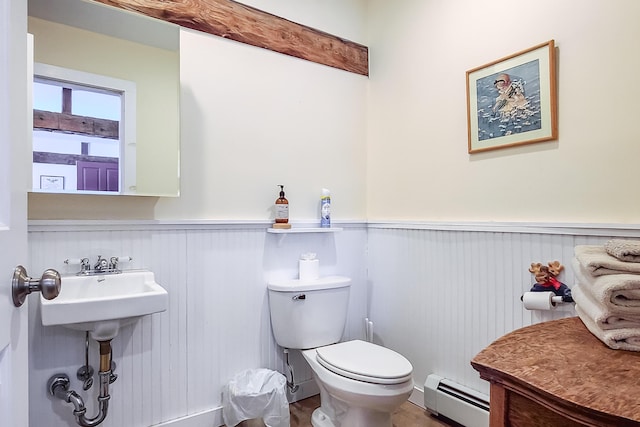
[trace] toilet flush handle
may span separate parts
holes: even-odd
[[[300,294],[293,296],[292,299],[295,300],[304,300],[306,299],[306,295],[304,294]]]

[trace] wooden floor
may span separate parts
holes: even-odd
[[[409,402],[406,402],[392,415],[393,427],[457,427],[456,423],[447,423],[432,416],[422,408]],[[319,395],[318,395],[296,402],[290,404],[290,427],[312,427],[311,421],[311,415],[314,409],[320,406],[320,402]],[[251,427],[264,426],[263,422],[251,421],[245,421],[239,425],[245,427]]]

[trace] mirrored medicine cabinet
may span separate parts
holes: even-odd
[[[177,196],[179,192],[180,125],[179,120],[180,86],[179,27],[170,23],[102,4],[83,0],[28,0],[28,32],[33,35],[33,63],[34,81],[32,89],[34,117],[32,179],[32,192],[87,194],[111,194],[165,196]]]

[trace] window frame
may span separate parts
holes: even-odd
[[[34,67],[33,77],[57,81],[68,84],[81,86],[121,93],[122,105],[121,119],[119,123],[120,147],[119,190],[116,194],[127,194],[135,191],[136,187],[136,83],[131,81],[51,65],[35,62]],[[114,194],[114,192],[95,192],[99,194]],[[33,191],[39,191],[31,185]]]

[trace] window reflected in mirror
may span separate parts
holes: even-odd
[[[37,76],[34,80],[33,93],[34,124],[33,135],[33,174],[40,179],[34,179],[34,190],[120,192],[119,179],[120,149],[119,126],[123,106],[120,92],[58,81]]]
[[[135,187],[135,171],[135,161],[135,142],[133,138],[135,126],[135,83],[119,79],[37,63],[34,68],[33,97],[33,191],[84,193],[121,193],[124,187]]]

